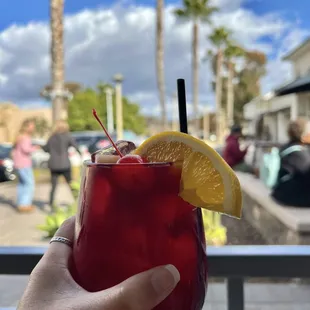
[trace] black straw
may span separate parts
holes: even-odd
[[[187,113],[186,104],[186,99],[185,80],[183,79],[178,79],[177,82],[178,103],[179,115],[179,120],[180,132],[185,133],[187,134],[188,132]]]
[[[186,99],[185,80],[183,79],[178,79],[177,82],[178,101],[179,113],[179,117],[180,131],[187,134],[188,132],[187,114],[186,103]],[[196,208],[197,218],[198,219],[197,224],[197,231],[200,237],[203,244],[205,244],[205,235],[203,229],[203,220],[202,215],[201,208]],[[199,260],[205,260],[205,251],[203,251],[199,250],[198,254],[199,256]],[[205,270],[203,274],[203,278],[205,278],[206,270]]]

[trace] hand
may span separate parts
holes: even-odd
[[[158,267],[142,273],[138,274],[115,286],[106,290],[94,293],[88,292],[80,287],[73,279],[68,269],[68,262],[72,253],[71,248],[67,245],[57,242],[53,242],[49,247],[46,253],[30,275],[30,279],[22,298],[17,309],[22,310],[56,310],[60,309],[89,310],[148,310],[152,309],[167,297],[173,290],[180,279],[179,273],[175,267],[171,265]],[[61,236],[73,241],[74,231],[74,217],[66,221],[55,234]]]

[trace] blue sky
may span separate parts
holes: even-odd
[[[49,0],[2,0],[0,3],[0,29],[4,29],[14,23],[26,23],[32,20],[48,20],[48,10]],[[304,27],[310,27],[309,11],[310,9],[310,2],[303,0],[272,0],[245,0],[241,5],[245,8],[252,10],[258,14],[264,14],[267,12],[278,12],[285,15],[289,19],[296,20],[297,18]],[[93,9],[104,6],[108,6],[116,2],[109,0],[105,1],[99,0],[65,0],[65,13],[70,14],[77,12],[86,8]],[[146,5],[153,6],[155,1],[149,0],[142,1],[138,0],[123,3],[135,3],[139,5]],[[179,1],[166,1],[167,4],[179,3]]]
[[[30,21],[37,20],[47,20],[49,16],[48,8],[49,2],[48,0],[2,0],[0,3],[0,30],[9,27],[12,23],[24,24]],[[263,14],[271,12],[277,12],[284,16],[289,20],[300,21],[300,25],[304,27],[310,28],[310,21],[309,17],[310,5],[310,1],[302,0],[246,0],[240,5],[259,14]],[[90,9],[94,9],[105,6],[106,7],[116,2],[117,1],[105,0],[65,0],[65,14],[71,14],[87,8]],[[138,0],[136,1],[124,1],[124,3],[134,3],[138,5],[142,5],[153,6],[155,1],[149,0]],[[181,3],[179,1],[166,1],[167,4]]]
[[[94,85],[99,80],[108,80],[117,71],[125,72],[127,78],[124,84],[124,92],[143,106],[145,111],[149,111],[151,107],[157,107],[158,100],[156,90],[155,73],[153,69],[154,55],[153,37],[154,33],[154,0],[137,1],[125,0],[120,2],[96,0],[65,0],[66,26],[66,71],[68,79],[75,80],[86,85]],[[0,0],[0,100],[9,100],[28,107],[41,103],[37,90],[49,81],[48,51],[49,35],[48,30],[49,0]],[[263,80],[263,92],[268,91],[290,78],[289,66],[281,61],[281,56],[303,41],[310,31],[310,18],[309,20],[310,0],[212,0],[220,5],[221,11],[215,18],[214,23],[218,25],[230,24],[237,40],[248,48],[260,49],[266,52],[269,59],[267,76]],[[190,25],[177,25],[171,12],[171,5],[178,5],[180,1],[166,1],[167,8],[166,13],[166,37],[167,41],[166,48],[167,87],[170,98],[174,88],[176,78],[182,76],[188,80],[189,99],[191,97],[190,78],[190,46],[191,38]],[[211,78],[208,65],[201,65],[201,96],[202,105],[213,105],[214,97],[210,89]],[[202,49],[208,48],[208,43],[204,42],[208,29],[204,27],[201,31]],[[107,56],[111,58],[107,61]]]

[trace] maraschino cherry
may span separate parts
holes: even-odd
[[[96,119],[104,131],[107,137],[113,146],[120,157],[120,158],[117,162],[117,164],[140,163],[144,163],[147,162],[138,155],[129,154],[125,155],[122,154],[116,145],[99,118],[95,109],[93,109],[93,115]]]
[[[126,155],[121,158],[116,162],[120,164],[135,163],[143,163],[145,162],[139,155],[135,155],[129,154],[127,155]]]

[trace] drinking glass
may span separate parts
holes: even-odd
[[[72,274],[76,281],[86,290],[93,292],[109,288],[136,274],[161,265],[173,264],[180,271],[180,281],[175,289],[169,297],[156,307],[157,310],[198,310],[202,308],[205,299],[207,270],[204,233],[202,221],[201,210],[194,207],[180,198],[178,194],[180,189],[181,175],[181,169],[170,163],[124,164],[108,164],[85,162],[82,179],[73,250]]]

